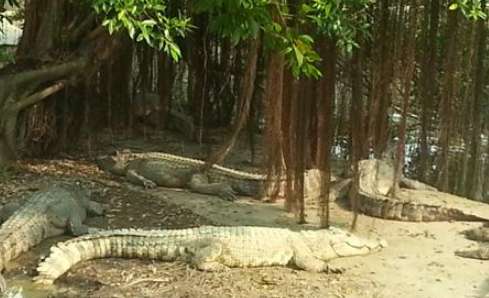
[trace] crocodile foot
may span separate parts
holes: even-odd
[[[339,274],[343,274],[346,270],[345,268],[337,266],[334,266],[328,265],[327,269],[327,273]]]
[[[223,186],[218,192],[218,196],[225,200],[229,201],[233,201],[236,200],[236,196],[234,191],[230,185],[223,185]]]
[[[0,294],[4,293],[6,291],[7,287],[6,282],[4,278],[0,272]]]
[[[157,184],[155,182],[148,180],[146,181],[144,181],[143,184],[145,189],[152,189],[157,187]]]

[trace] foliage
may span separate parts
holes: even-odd
[[[11,165],[0,165],[0,183],[5,183],[12,179],[18,172],[17,168],[15,166]]]
[[[301,28],[313,28],[317,35],[327,35],[337,40],[339,47],[348,52],[358,45],[356,39],[360,33],[365,34],[368,22],[365,10],[373,0],[316,0],[308,1],[302,4],[295,15],[292,15],[286,5],[280,5],[277,1],[269,0],[197,0],[195,6],[198,12],[207,12],[210,16],[210,27],[224,36],[230,38],[236,43],[243,39],[249,38],[257,35],[260,30],[265,34],[265,41],[271,48],[279,51],[285,55],[288,64],[293,74],[297,77],[302,75],[316,78],[322,75],[315,64],[321,59],[315,50],[315,40],[312,35],[301,32]]]
[[[319,57],[314,50],[314,40],[309,36],[301,33],[287,25],[287,21],[294,17],[289,15],[285,5],[281,5],[276,1],[267,0],[194,0],[194,7],[196,13],[207,14],[209,18],[209,29],[224,38],[229,38],[235,44],[243,40],[256,37],[263,32],[265,43],[269,49],[274,51],[278,51],[285,55],[287,61],[294,75],[297,76],[303,75],[311,77],[316,77],[320,76],[320,71],[314,66],[315,62],[319,61]]]
[[[111,34],[122,29],[126,30],[131,38],[139,42],[144,41],[150,46],[161,49],[168,54],[175,60],[181,59],[181,52],[175,40],[176,37],[184,37],[191,28],[190,19],[181,15],[175,16],[168,16],[166,2],[158,0],[91,0],[91,3],[96,12],[104,16],[103,26],[106,26]]]
[[[311,35],[300,30],[305,29],[319,35],[325,34],[335,38],[342,49],[348,52],[357,46],[356,38],[359,32],[366,32],[367,24],[365,9],[373,0],[314,0],[306,2],[297,9],[289,7],[288,1],[268,0],[192,0],[190,15],[205,15],[209,22],[209,30],[223,38],[228,38],[235,44],[247,39],[256,38],[259,34],[263,34],[267,46],[273,50],[281,52],[284,56],[293,74],[297,76],[319,77],[321,73],[315,65],[320,59],[315,50],[315,38]],[[170,54],[175,61],[181,57],[180,49],[175,41],[175,37],[184,37],[191,27],[189,16],[168,16],[166,2],[155,0],[91,0],[92,5],[104,18],[104,24],[111,33],[123,29],[127,30],[130,36],[138,41],[144,40],[149,46],[156,46]]]
[[[284,54],[287,62],[293,74],[297,77],[302,75],[317,78],[322,74],[315,64],[321,59],[315,50],[315,40],[312,36],[301,31],[302,28],[314,28],[320,34],[327,34],[336,36],[341,47],[350,50],[356,45],[355,36],[359,30],[363,30],[365,22],[361,17],[365,15],[360,12],[371,0],[315,0],[307,4],[302,5],[295,14],[291,14],[288,5],[272,0],[196,0],[194,6],[198,13],[209,13],[210,28],[237,43],[241,40],[255,36],[260,32],[264,33],[265,43],[271,48]]]
[[[233,43],[236,44],[245,39],[256,37],[260,30],[264,29],[266,25],[272,22],[271,16],[268,8],[270,3],[270,0],[193,0],[193,8],[195,13],[200,14],[204,13],[208,15],[210,30],[217,33],[223,37],[230,38]]]
[[[353,48],[358,47],[357,39],[362,35],[366,35],[369,24],[368,19],[367,8],[374,2],[371,0],[312,0],[301,5],[301,12],[306,18],[312,22],[320,34],[324,34],[337,41],[338,47],[349,54]]]
[[[18,7],[19,5],[19,1],[17,0],[0,0],[0,11],[1,13],[4,9],[5,4],[7,4],[13,7]],[[0,17],[1,19],[1,14]]]
[[[19,7],[19,5],[18,0],[0,0],[0,24],[4,22],[6,20],[10,22],[12,21],[12,20],[11,16],[8,15],[3,13],[5,9],[4,10],[4,5],[7,4],[13,7]],[[3,31],[3,29],[1,25],[0,27],[0,33],[4,32]]]
[[[269,31],[267,33],[275,38],[275,43],[280,45],[278,48],[285,57],[288,65],[292,73],[295,77],[299,77],[303,75],[307,77],[319,78],[321,74],[320,70],[315,66],[316,62],[320,61],[320,57],[314,49],[314,44],[315,40],[309,35],[303,34],[292,28],[285,28],[284,33],[279,32]],[[275,28],[282,30],[280,26],[275,26]]]
[[[0,64],[7,63],[13,63],[14,61],[14,55],[12,51],[11,50],[10,52],[8,47],[0,46]]]
[[[449,9],[452,10],[460,9],[466,18],[474,20],[483,19],[484,19],[488,16],[487,15],[484,11],[486,10],[482,8],[481,1],[479,0],[455,0],[454,2],[453,0],[449,6]]]

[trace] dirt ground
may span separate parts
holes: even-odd
[[[333,260],[332,265],[343,267],[346,271],[342,274],[315,274],[288,268],[233,269],[223,273],[207,273],[197,271],[180,262],[167,263],[154,261],[113,259],[96,260],[77,265],[50,288],[38,288],[30,282],[39,259],[47,255],[52,244],[68,237],[62,237],[46,241],[10,264],[5,275],[11,286],[22,286],[26,297],[387,297],[489,297],[489,262],[456,257],[453,251],[475,244],[462,236],[459,232],[481,224],[465,222],[406,223],[376,219],[365,216],[359,216],[358,233],[366,237],[379,235],[388,241],[389,247],[374,255]],[[79,180],[95,191],[96,199],[110,207],[106,217],[93,218],[88,221],[89,225],[106,228],[134,227],[149,228],[177,228],[198,226],[206,224],[233,225],[295,226],[294,218],[283,212],[281,202],[271,204],[254,201],[248,198],[241,198],[235,203],[223,201],[215,197],[196,194],[181,190],[158,189],[147,191],[98,171],[88,156],[76,153],[51,160],[25,160],[17,171],[2,174],[0,178],[0,203],[16,199],[19,195],[28,193],[55,178]],[[155,146],[150,150],[161,150],[195,156],[198,149],[167,138],[164,146]],[[332,223],[337,226],[348,228],[352,216],[351,212],[336,203],[331,203]],[[310,204],[307,211],[309,225],[318,223],[314,204]],[[247,167],[246,159],[237,153],[233,167]],[[106,146],[101,151],[122,146],[112,139],[112,147]],[[140,146],[136,140],[133,146]]]

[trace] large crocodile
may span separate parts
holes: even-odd
[[[489,221],[489,205],[483,203],[472,201],[446,193],[439,192],[435,189],[424,184],[403,178],[401,185],[407,187],[399,189],[396,193],[396,197],[392,198],[390,194],[393,184],[392,180],[394,169],[390,163],[382,160],[364,160],[359,162],[358,196],[358,200],[357,204],[359,211],[371,216],[404,221],[447,221],[451,220],[470,221]]]
[[[153,153],[130,153],[118,154],[114,156],[102,156],[97,158],[97,164],[101,169],[116,175],[124,176],[132,183],[142,185],[147,188],[152,188],[159,186],[174,188],[187,188],[194,192],[215,195],[227,200],[235,200],[235,193],[248,196],[257,196],[260,192],[262,186],[265,179],[264,175],[250,173],[229,169],[216,165],[204,174],[199,170],[205,163],[202,161],[169,154],[152,152]]]
[[[480,244],[479,248],[475,248],[460,250],[456,251],[455,254],[461,257],[477,259],[485,260],[489,260],[489,224],[481,227],[469,230],[464,233],[468,239],[485,242]]]
[[[201,170],[205,163],[204,161],[171,154],[155,152],[136,153],[128,152],[119,152],[115,155],[105,155],[97,158],[97,164],[103,170],[119,176],[124,176],[132,183],[151,188],[158,186],[174,188],[187,188],[195,192],[220,196],[222,198],[229,200],[235,199],[235,194],[260,198],[268,196],[275,191],[283,194],[285,178],[280,178],[268,185],[268,189],[265,189],[267,178],[266,174],[253,173],[232,169],[218,165],[214,165],[204,173]],[[318,191],[320,178],[317,171],[310,170],[305,173],[305,196],[314,197]]]
[[[199,228],[176,230],[121,230],[103,231],[62,242],[51,248],[51,254],[38,267],[39,275],[35,278],[38,282],[46,284],[52,283],[77,263],[90,259],[111,257],[146,258],[171,261],[179,258],[189,262],[199,270],[210,271],[217,271],[224,270],[230,267],[242,267],[282,266],[293,265],[304,270],[315,272],[329,271],[327,261],[334,258],[358,255],[364,255],[381,249],[387,245],[385,241],[380,239],[372,240],[363,239],[339,229],[297,231],[281,228],[255,227],[246,226],[226,227],[203,226]]]
[[[0,208],[0,224],[4,222],[15,213],[15,211],[21,207],[22,204],[23,203],[15,201],[17,202],[11,202],[6,204]]]
[[[100,204],[89,200],[89,195],[81,186],[62,183],[58,183],[45,189],[32,194],[26,201],[24,205],[15,211],[0,227],[0,271],[4,270],[7,263],[47,238],[63,234],[67,230],[76,235],[86,234],[89,228],[82,224],[89,212],[100,216],[104,210]],[[6,283],[0,272],[0,291],[1,294],[6,288]]]

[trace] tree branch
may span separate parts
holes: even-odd
[[[75,60],[69,62],[46,68],[30,71],[25,72],[9,76],[11,78],[4,78],[9,81],[9,86],[21,86],[29,84],[35,81],[39,84],[48,81],[60,79],[77,71],[83,68],[88,63],[88,59],[86,57],[82,57]]]
[[[91,13],[81,24],[80,23],[72,33],[69,39],[73,42],[79,40],[81,36],[87,33],[90,29],[90,27],[94,24],[96,17],[94,13]]]
[[[61,90],[65,88],[65,83],[63,82],[59,82],[43,90],[33,94],[26,98],[18,102],[16,102],[12,109],[13,110],[17,112],[19,112],[24,109],[41,101],[53,94],[56,93]]]
[[[240,102],[239,115],[234,127],[232,134],[220,147],[215,153],[209,156],[201,170],[205,171],[211,168],[214,164],[222,162],[226,156],[235,144],[241,130],[248,119],[250,111],[251,102],[255,88],[256,72],[260,42],[259,37],[255,38],[248,42],[248,57],[240,88],[241,89],[240,96]]]

